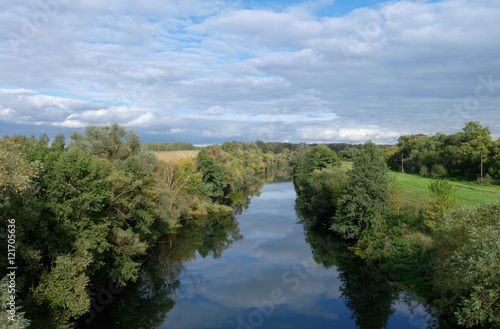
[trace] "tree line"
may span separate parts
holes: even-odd
[[[478,121],[466,122],[462,131],[448,135],[441,133],[430,136],[420,134],[400,136],[397,145],[391,147],[386,150],[387,163],[391,169],[424,175],[431,175],[437,177],[453,177],[476,181],[495,183],[500,181],[500,140],[493,141],[489,126],[482,126]]]

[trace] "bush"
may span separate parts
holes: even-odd
[[[423,176],[429,175],[429,171],[427,167],[426,166],[422,166],[421,165],[419,174]]]
[[[440,164],[434,164],[431,171],[432,176],[437,178],[438,177],[446,177],[448,173],[444,166]]]
[[[426,213],[427,217],[426,224],[431,231],[435,229],[437,219],[454,206],[454,199],[452,198],[453,194],[456,190],[456,187],[455,187],[447,181],[443,180],[438,180],[431,182],[430,186],[429,186],[431,197]]]
[[[440,301],[443,308],[452,311],[460,324],[468,326],[481,325],[491,327],[500,327],[500,321],[500,202],[469,208],[456,209],[445,214],[435,236],[436,246],[436,255],[433,263],[437,273],[434,283],[437,292],[441,298]]]

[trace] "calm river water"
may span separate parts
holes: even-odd
[[[113,291],[113,301],[108,300],[109,294],[101,294],[101,299],[94,302],[95,317],[88,317],[84,328],[155,328],[188,329],[211,328],[319,328],[402,329],[445,328],[423,306],[391,286],[379,272],[369,268],[342,243],[324,235],[314,228],[298,223],[294,205],[296,195],[291,182],[264,185],[260,195],[253,197],[250,205],[238,215],[191,224],[177,237],[161,245],[144,267],[139,281],[120,292]]]

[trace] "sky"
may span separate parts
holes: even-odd
[[[119,124],[138,133],[144,142],[189,142],[195,144],[221,143],[226,140],[321,143],[334,142],[361,143],[369,140],[383,144],[394,144],[401,135],[422,133],[430,135],[440,132],[451,133],[461,130],[465,121],[479,121],[490,128],[495,139],[500,137],[500,4],[498,0],[387,1],[364,0],[259,1],[217,0],[108,0],[14,0],[2,5],[0,12],[0,135],[38,135],[45,133],[52,137],[61,132],[67,135],[91,125]]]

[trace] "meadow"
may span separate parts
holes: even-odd
[[[500,200],[500,186],[487,184],[481,185],[482,184],[466,181],[460,181],[453,179],[447,179],[457,190],[453,195],[458,206],[463,205],[471,206]],[[429,184],[437,178],[425,177],[414,174],[408,174],[400,172],[394,172],[390,173],[396,178],[396,181],[399,186],[403,200],[407,203],[422,206],[427,204],[430,199],[430,195]]]
[[[453,195],[457,206],[464,205],[471,206],[500,200],[500,186],[496,185],[478,183],[450,178],[441,178],[449,181],[457,189]],[[408,204],[414,205],[419,207],[427,205],[430,199],[430,194],[429,185],[435,178],[418,175],[392,171],[391,174],[396,178],[396,183],[399,187],[403,201]],[[344,162],[341,167],[352,169],[352,163]]]
[[[166,163],[167,162],[171,162],[180,160],[188,158],[195,158],[199,152],[199,150],[183,150],[181,151],[159,151],[153,152],[158,158],[161,161]]]

